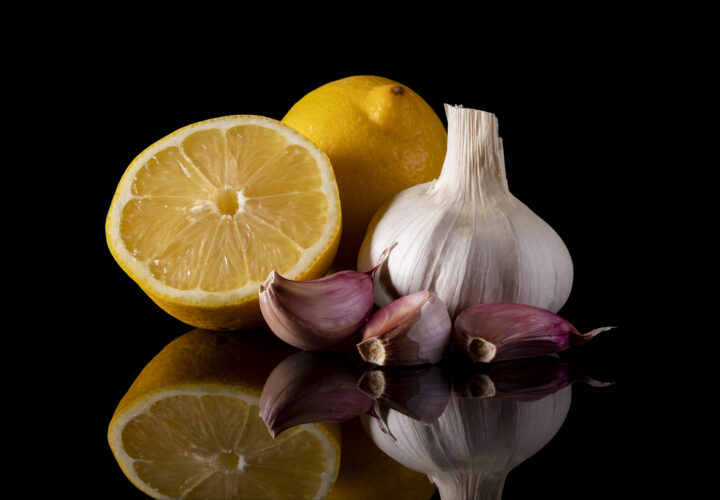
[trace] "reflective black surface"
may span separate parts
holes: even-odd
[[[433,498],[500,498],[520,498],[532,491],[547,491],[562,497],[562,491],[573,492],[575,484],[593,480],[603,462],[611,460],[617,474],[624,458],[612,451],[625,444],[624,432],[630,433],[632,424],[618,404],[624,401],[627,380],[623,380],[614,355],[607,351],[620,349],[618,339],[610,338],[593,353],[583,348],[557,355],[487,364],[473,363],[461,353],[450,352],[440,364],[412,367],[388,368],[358,363],[357,359],[330,352],[305,352],[262,340],[273,333],[266,329],[252,332],[220,332],[192,330],[178,337],[215,339],[229,349],[248,349],[247,341],[233,344],[231,337],[241,336],[285,352],[264,369],[269,372],[260,396],[260,415],[274,436],[300,424],[326,420],[342,424],[345,457],[361,450],[356,443],[379,448],[385,454],[410,469],[426,474],[440,487]],[[584,470],[559,482],[539,479],[532,486],[525,481],[546,469],[572,469],[578,465],[575,454],[583,455]],[[109,456],[107,471],[121,485],[122,472]],[[244,366],[231,365],[228,380],[244,376]],[[344,468],[341,463],[340,474],[346,482],[359,468]],[[218,366],[234,354],[218,351]],[[141,499],[144,494],[131,489],[127,493]],[[286,401],[277,405],[278,394]],[[122,387],[116,384],[119,399]]]
[[[632,62],[599,50],[587,64],[572,56],[533,54],[491,76],[465,64],[470,53],[443,61],[439,55],[430,59],[382,57],[357,51],[333,65],[271,64],[256,54],[243,70],[180,72],[189,78],[177,78],[181,60],[161,64],[166,73],[157,73],[157,59],[131,54],[98,64],[80,92],[72,92],[82,104],[77,111],[93,130],[81,164],[83,178],[92,177],[92,190],[83,190],[82,210],[76,210],[81,223],[65,232],[65,239],[83,242],[73,245],[73,265],[60,269],[58,279],[83,286],[85,299],[64,301],[57,316],[69,324],[64,342],[54,337],[46,350],[55,363],[52,378],[72,388],[52,392],[62,406],[75,409],[63,418],[80,438],[65,437],[61,440],[79,452],[59,470],[74,468],[66,486],[74,491],[77,466],[86,474],[77,487],[79,498],[148,498],[126,479],[115,461],[105,435],[115,407],[145,364],[169,342],[193,329],[162,312],[118,267],[104,244],[103,224],[115,187],[126,166],[143,148],[178,128],[203,119],[235,113],[259,114],[279,119],[296,100],[323,83],[354,74],[378,74],[404,83],[422,96],[443,118],[442,103],[461,104],[497,113],[505,149],[509,189],[560,233],[574,259],[575,277],[571,297],[560,313],[581,331],[612,324],[616,329],[559,356],[593,379],[613,383],[599,388],[581,380],[564,388],[566,412],[554,434],[545,438],[541,447],[506,473],[502,499],[640,497],[672,482],[658,478],[672,460],[658,435],[677,440],[658,413],[657,378],[674,380],[674,374],[658,374],[656,362],[649,366],[657,349],[647,351],[647,338],[664,339],[667,334],[650,297],[659,294],[654,264],[647,256],[654,223],[642,223],[650,208],[645,206],[640,188],[647,170],[632,138],[644,119],[642,110],[632,98],[641,91],[627,76]],[[454,404],[484,401],[475,414],[494,400],[507,405],[533,405],[534,401],[470,397],[481,395],[483,378],[457,370],[448,385]],[[433,420],[438,412],[420,416],[416,407],[406,413]],[[525,395],[543,390],[527,385]],[[495,384],[496,392],[504,392],[503,384]],[[450,363],[450,374],[459,365]]]

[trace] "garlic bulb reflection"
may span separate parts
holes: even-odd
[[[399,297],[424,289],[434,292],[447,306],[453,319],[461,310],[476,304],[495,302],[523,303],[556,312],[565,304],[570,293],[573,277],[573,265],[568,250],[554,230],[509,191],[505,172],[504,155],[495,115],[482,111],[446,105],[448,124],[448,148],[441,175],[435,181],[414,186],[399,193],[377,212],[368,229],[358,257],[358,270],[369,270],[389,243],[397,242],[396,246],[375,282],[375,302],[380,307]]]
[[[560,429],[568,413],[571,400],[571,385],[540,399],[528,402],[491,398],[463,398],[453,394],[444,412],[436,422],[429,426],[388,408],[380,421],[376,417],[362,416],[363,424],[374,443],[388,455],[407,467],[426,474],[438,487],[442,499],[450,500],[467,499],[500,499],[506,476],[511,470],[544,447]]]

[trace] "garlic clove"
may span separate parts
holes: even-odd
[[[260,398],[259,409],[261,418],[274,438],[288,428],[307,423],[322,422],[341,423],[369,411],[374,400],[357,388],[359,374],[353,365],[343,356],[329,351],[319,352],[300,351],[290,356],[276,366],[265,382]]]
[[[456,365],[453,375],[453,392],[460,397],[473,398],[490,397],[520,401],[533,401],[541,399],[576,382],[583,382],[594,387],[606,387],[613,383],[598,381],[588,376],[574,364],[560,359],[556,356],[547,356],[504,361],[490,364],[486,370],[479,370],[475,367],[483,365],[463,363]]]
[[[259,300],[261,312],[270,329],[282,340],[298,348],[306,350],[332,349],[347,343],[349,337],[358,332],[373,310],[373,282],[371,274],[351,271],[342,271],[319,279],[308,281],[295,281],[284,278],[274,271],[260,288]]]
[[[268,327],[281,339],[292,346],[305,350],[344,350],[352,347],[360,338],[359,329],[367,320],[373,310],[374,302],[374,279],[376,271],[385,263],[391,250],[396,245],[392,244],[381,255],[373,268],[364,272],[345,270],[318,279],[303,281],[290,280],[273,271],[260,287],[259,296],[260,309]]]
[[[440,365],[427,365],[420,367],[399,367],[385,368],[377,367],[365,370],[358,383],[358,388],[383,405],[400,412],[427,425],[436,421],[445,409],[449,400],[451,391],[450,385]]]
[[[610,327],[598,328],[582,335],[570,322],[547,310],[523,304],[509,303],[491,303],[472,306],[464,310],[456,317],[453,327],[453,337],[455,345],[461,350],[467,353],[473,361],[486,363],[503,360],[539,356],[560,352],[572,346],[579,345],[588,341],[599,333],[614,328]]]
[[[364,361],[378,365],[391,366],[426,364],[434,364],[441,360],[450,340],[452,327],[452,323],[445,304],[432,292],[422,290],[395,300],[375,312],[361,330],[363,341],[357,344],[357,348]]]

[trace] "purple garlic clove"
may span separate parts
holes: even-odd
[[[317,279],[304,281],[296,281],[285,278],[273,271],[260,287],[259,296],[260,309],[267,324],[276,336],[292,346],[308,351],[321,350],[333,350],[342,351],[353,348],[360,338],[359,330],[369,317],[373,309],[374,301],[374,274],[386,260],[391,247],[382,256],[377,265],[367,272],[359,272],[350,270],[342,271]]]
[[[260,308],[266,322],[275,335],[287,343],[302,350],[314,350],[333,349],[348,343],[348,338],[358,331],[372,312],[374,295],[372,277],[368,274],[351,271],[342,271],[320,279],[308,281],[295,281],[284,278],[273,271],[261,288],[259,296]]]
[[[423,290],[394,300],[373,314],[361,330],[363,341],[357,344],[357,348],[364,361],[378,365],[389,366],[397,366],[427,364],[435,364],[441,360],[450,341],[452,324],[447,308],[437,296],[431,292]]]
[[[546,355],[556,353],[586,342],[599,333],[614,328],[610,327],[598,328],[582,335],[573,325],[559,316],[547,310],[522,304],[506,303],[492,303],[472,306],[464,310],[456,317],[453,327],[453,338],[456,346],[468,354],[473,361],[486,363],[496,361]]]

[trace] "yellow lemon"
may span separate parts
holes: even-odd
[[[371,218],[384,201],[412,185],[430,181],[439,176],[446,151],[447,135],[444,125],[433,109],[416,93],[406,86],[386,78],[368,75],[346,77],[326,84],[303,96],[283,117],[282,122],[291,126],[317,144],[330,158],[338,184],[342,208],[343,232],[334,267],[341,268],[355,268],[358,251]]]
[[[193,326],[212,329],[238,329],[259,326],[262,320],[258,303],[259,286],[273,270],[292,279],[312,279],[323,275],[332,263],[340,237],[341,216],[337,185],[328,157],[310,141],[292,128],[270,118],[248,115],[234,115],[198,122],[177,130],[150,146],[132,161],[119,182],[106,219],[106,237],[110,251],[123,270],[161,307],[171,315]]]
[[[264,331],[226,332],[196,330],[174,340],[147,364],[118,405],[109,425],[108,441],[119,466],[134,485],[153,498],[214,499],[324,499],[337,478],[341,453],[341,436],[338,424],[305,424],[289,429],[274,439],[259,416],[258,402],[263,384],[273,367],[289,353],[290,348]]]

